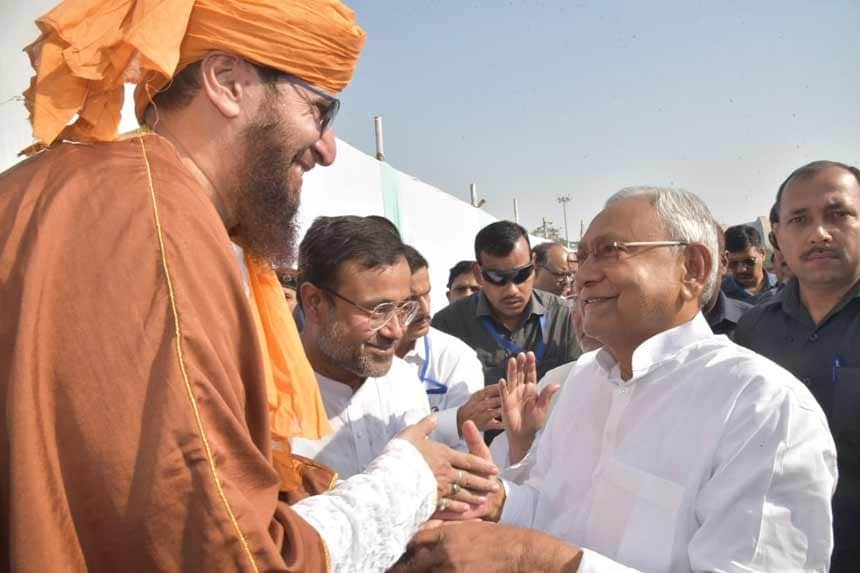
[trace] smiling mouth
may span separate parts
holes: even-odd
[[[593,297],[584,299],[584,306],[590,306],[594,304],[598,304],[603,303],[614,300],[618,297]]]

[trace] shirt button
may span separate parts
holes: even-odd
[[[812,333],[808,338],[808,339],[810,342],[814,342],[818,340],[819,339],[819,335],[816,333]]]

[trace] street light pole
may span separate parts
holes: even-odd
[[[563,210],[564,219],[565,235],[565,241],[568,247],[570,243],[569,239],[568,224],[566,212],[566,204],[571,201],[571,196],[562,196],[557,198],[557,201],[562,204]]]

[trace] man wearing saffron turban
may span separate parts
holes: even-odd
[[[334,162],[336,150],[331,124],[340,105],[336,97],[350,80],[365,37],[351,10],[336,0],[67,0],[37,21],[42,36],[27,49],[36,73],[25,95],[36,142],[25,152],[33,156],[0,176],[0,393],[0,571],[370,571],[388,568],[436,507],[459,507],[449,492],[493,490],[491,464],[424,439],[435,423],[429,418],[406,430],[360,475],[336,485],[332,471],[289,453],[289,437],[319,438],[329,430],[318,389],[273,269],[289,260],[295,243],[293,222],[304,172]],[[123,137],[116,134],[125,83],[136,83],[136,110],[143,129]]]

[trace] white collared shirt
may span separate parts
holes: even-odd
[[[522,485],[505,482],[508,494],[501,521],[542,530],[585,549],[579,573],[637,570],[655,572],[728,571],[827,571],[833,545],[831,499],[836,483],[836,451],[824,414],[808,390],[788,372],[767,359],[712,333],[701,313],[693,321],[657,335],[638,346],[633,356],[633,378],[623,381],[616,361],[605,348],[582,356],[571,374],[567,392],[563,392],[538,444],[535,463],[528,480]]]
[[[388,373],[379,378],[367,378],[354,394],[350,386],[315,373],[332,430],[331,434],[318,440],[293,437],[290,441],[294,453],[313,459],[334,469],[342,480],[362,472],[366,466],[383,451],[387,443],[408,426],[418,422],[430,413],[427,399],[423,387],[404,363],[395,357]]]
[[[457,425],[457,414],[459,407],[466,403],[471,395],[484,387],[484,378],[483,369],[475,351],[461,340],[455,337],[431,327],[426,336],[416,340],[414,348],[402,358],[411,367],[414,377],[418,380],[426,362],[425,378],[446,385],[448,390],[443,394],[427,394],[431,409],[437,415],[438,425],[431,438],[465,452],[466,444],[460,437]],[[425,390],[431,387],[429,383],[424,383]],[[429,348],[429,361],[427,352]]]

